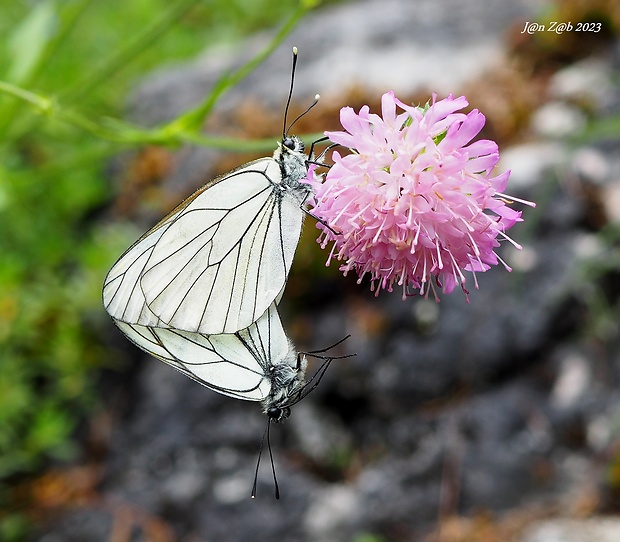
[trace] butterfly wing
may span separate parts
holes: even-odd
[[[198,191],[126,251],[106,277],[103,294],[104,306],[112,317],[123,322],[145,326],[155,326],[206,334],[232,333],[248,327],[262,315],[284,288],[301,232],[304,216],[301,207],[307,194],[282,189],[280,165],[273,158],[265,158],[246,165]]]
[[[172,366],[186,375],[214,391],[240,399],[259,401],[265,399],[271,391],[271,381],[269,377],[269,369],[272,364],[285,362],[293,365],[296,359],[290,343],[284,331],[274,304],[251,327],[234,334],[208,335],[178,330],[137,325],[115,320],[116,325],[138,347]]]

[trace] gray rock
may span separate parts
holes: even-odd
[[[585,102],[589,105],[596,107],[599,111],[603,111],[613,104],[615,92],[611,77],[613,72],[610,63],[602,58],[590,57],[557,71],[551,79],[549,86],[549,93],[552,98],[559,98],[567,101],[578,102]]]
[[[534,134],[539,137],[554,139],[560,139],[569,137],[581,131],[586,127],[587,121],[586,115],[579,107],[570,105],[559,101],[557,102],[550,102],[540,107],[534,114],[532,120],[532,127]]]
[[[518,542],[617,542],[620,538],[620,519],[600,517],[580,520],[578,519],[561,519],[545,521],[540,522],[531,527],[528,531]]]

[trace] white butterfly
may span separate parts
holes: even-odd
[[[206,184],[183,202],[127,250],[114,265],[104,281],[103,302],[107,311],[115,320],[132,324],[170,328],[206,334],[232,333],[248,327],[260,317],[283,291],[301,233],[304,216],[303,204],[311,192],[310,185],[300,182],[307,175],[306,158],[303,142],[298,138],[285,136],[272,157],[253,161]]]
[[[261,402],[263,413],[268,416],[268,423],[260,445],[251,497],[256,495],[258,471],[264,442],[266,435],[275,488],[275,497],[279,500],[280,493],[275,471],[269,436],[271,422],[278,423],[289,416],[291,407],[300,401],[318,385],[332,360],[351,356],[328,356],[319,355],[346,340],[348,336],[326,349],[303,353],[297,353],[292,343],[286,336],[274,302],[256,322],[246,329],[230,334],[204,335],[200,333],[132,324],[114,320],[119,329],[138,347],[170,365],[201,384],[219,393],[240,399]],[[304,380],[307,364],[306,354],[325,360],[309,381]]]
[[[247,328],[231,334],[210,335],[173,329],[138,325],[115,320],[116,325],[135,345],[205,386],[222,394],[249,401],[261,401],[263,412],[273,421],[278,422],[289,415],[291,406],[301,398],[305,383],[306,357],[296,353],[294,346],[285,333],[274,303],[256,322]]]

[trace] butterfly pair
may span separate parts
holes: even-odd
[[[318,355],[328,349],[307,353],[326,360],[313,378],[305,382],[306,354],[298,354],[285,333],[277,311],[300,237],[305,215],[304,204],[313,191],[304,181],[313,154],[305,155],[303,142],[299,138],[287,136],[286,117],[292,93],[296,54],[294,49],[293,76],[285,113],[283,137],[272,157],[258,159],[209,182],[194,193],[125,251],[106,276],[103,288],[103,304],[119,329],[138,347],[214,391],[240,399],[260,401],[269,421],[279,422],[290,414],[290,408],[316,387],[332,358]],[[269,422],[266,432],[269,442]]]
[[[306,175],[306,157],[301,139],[285,137],[272,157],[256,160],[206,184],[183,202],[128,249],[110,270],[104,282],[102,303],[119,328],[137,346],[215,391],[241,399],[262,401],[263,411],[275,422],[287,416],[290,402],[295,401],[304,384],[305,357],[297,355],[282,326],[276,307],[283,292],[304,221],[303,205],[312,190],[308,184],[300,182]]]

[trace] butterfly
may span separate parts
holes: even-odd
[[[306,366],[305,356],[298,355],[292,343],[286,335],[274,302],[257,321],[247,328],[234,333],[210,335],[168,328],[161,328],[115,321],[118,327],[135,345],[205,386],[224,395],[251,401],[261,401],[263,411],[271,420],[278,422],[289,415],[290,407],[298,398],[303,389]]]
[[[306,176],[306,157],[303,153],[303,143],[297,138],[285,137],[272,157],[256,160],[206,184],[187,199],[131,246],[112,267],[104,281],[103,302],[108,313],[116,320],[132,324],[170,328],[208,334],[232,333],[248,327],[260,317],[281,293],[284,288],[301,232],[304,217],[303,204],[311,192],[310,186],[299,181]]]
[[[312,193],[311,185],[303,182],[313,156],[304,154],[304,143],[297,137],[287,135],[286,118],[293,88],[292,81],[285,113],[283,136],[273,155],[250,162],[207,183],[186,199],[124,252],[108,273],[103,285],[103,305],[115,321],[134,325],[173,329],[205,334],[226,334],[249,328],[282,295],[300,237],[306,211],[303,205]],[[314,102],[302,115],[309,111],[318,102],[318,94]],[[293,75],[297,56],[294,48]]]
[[[266,434],[274,479],[276,499],[280,496],[269,438],[270,423],[278,423],[289,417],[292,407],[317,387],[332,360],[351,356],[324,356],[320,354],[342,343],[348,336],[327,348],[310,352],[298,353],[284,330],[274,302],[256,322],[247,328],[231,334],[208,335],[192,332],[132,324],[115,321],[120,330],[137,346],[201,384],[219,393],[240,399],[261,402],[262,410],[268,417],[267,427],[261,442],[251,498],[255,497],[259,463]],[[322,359],[323,363],[310,379],[306,382],[307,355]]]

